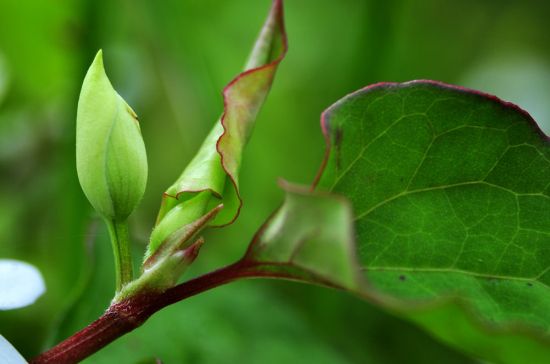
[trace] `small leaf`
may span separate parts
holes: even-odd
[[[269,220],[251,244],[244,260],[257,266],[256,270],[261,271],[278,272],[317,283],[335,285],[357,292],[362,286],[355,254],[355,247],[353,239],[352,211],[346,200],[334,195],[314,193],[302,188],[285,184],[286,195],[284,204]]]
[[[287,43],[283,20],[282,0],[274,0],[272,8],[248,60],[244,71],[236,77],[223,90],[224,102],[224,110],[223,114],[203,143],[195,157],[177,180],[164,194],[162,204],[147,255],[151,255],[160,245],[178,226],[177,221],[181,220],[180,227],[190,220],[185,207],[190,199],[201,199],[201,215],[223,202],[223,207],[211,224],[217,226],[227,225],[235,220],[240,210],[241,202],[238,186],[238,177],[243,149],[249,138],[257,115],[269,91],[279,64],[286,53]],[[181,210],[175,208],[182,204]]]
[[[149,244],[143,261],[145,266],[152,255],[158,255],[158,250],[167,250],[166,245],[171,245],[170,241],[178,241],[178,245],[185,242],[180,242],[182,237],[180,232],[194,225],[195,221],[205,214],[205,209],[210,201],[211,196],[208,191],[203,191],[196,196],[185,203],[179,204],[173,207],[169,214],[166,215],[161,224],[156,226],[151,235]],[[201,224],[196,226],[201,228],[205,226]],[[220,208],[215,208],[217,214]]]
[[[27,364],[27,362],[11,344],[0,334],[0,363],[5,364]]]
[[[378,84],[351,94],[331,107],[323,114],[322,125],[330,147],[325,169],[319,179],[319,188],[345,195],[352,201],[355,214],[356,234],[360,263],[369,285],[364,294],[371,299],[419,323],[443,340],[476,356],[502,362],[518,363],[528,357],[530,362],[543,362],[550,357],[550,293],[550,150],[548,140],[527,113],[492,96],[428,81],[414,81],[402,84]]]
[[[43,278],[41,274],[37,268],[27,263],[15,260],[7,259],[0,259],[0,310],[8,310],[20,308],[33,304],[45,291],[45,286]]]
[[[102,52],[99,51],[88,71],[83,83],[78,105],[76,135],[76,153],[78,177],[83,190],[91,204],[101,215],[109,220],[124,221],[135,208],[141,199],[145,190],[147,175],[147,162],[145,148],[136,114],[113,88],[104,70]]]
[[[223,207],[223,205],[218,205],[207,213],[201,216],[198,209],[194,208],[196,206],[190,206],[191,208],[187,214],[189,218],[183,226],[178,226],[158,248],[153,255],[146,255],[143,264],[144,269],[148,269],[152,266],[161,262],[164,258],[169,256],[176,252],[186,248],[186,244],[209,222],[216,216]],[[187,205],[196,204],[194,200],[192,200]],[[175,208],[179,209],[179,205]]]
[[[121,302],[135,295],[153,292],[161,292],[175,285],[180,277],[194,261],[198,255],[201,248],[205,240],[201,237],[188,246],[182,247],[175,245],[167,252],[163,253],[161,257],[154,256],[145,262],[143,272],[140,277],[127,284],[116,295],[112,303]],[[184,227],[185,233],[193,232],[193,228]],[[204,221],[208,221],[209,216],[205,216]],[[190,239],[186,235],[186,240],[181,240],[186,242]]]

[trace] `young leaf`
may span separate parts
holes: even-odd
[[[319,178],[318,187],[345,195],[352,201],[354,207],[359,260],[370,287],[365,294],[418,322],[444,340],[479,357],[506,362],[519,362],[528,355],[532,363],[550,358],[550,320],[550,151],[548,140],[528,114],[517,107],[485,94],[428,81],[415,81],[402,84],[378,84],[351,94],[331,107],[322,116],[322,126],[330,147],[325,169]]]
[[[197,256],[204,242],[203,238],[196,239],[196,235],[206,224],[212,220],[223,207],[223,205],[219,205],[203,216],[198,216],[184,225],[176,229],[156,251],[145,259],[142,266],[143,271],[140,277],[126,285],[114,298],[114,302],[119,302],[135,294],[154,291],[163,291],[175,285],[178,279],[193,262]]]
[[[244,260],[256,266],[257,271],[275,272],[309,281],[341,287],[357,292],[362,287],[355,255],[355,248],[353,238],[352,211],[346,200],[334,195],[316,193],[294,186],[285,185],[286,193],[285,202],[260,231],[250,246]]]
[[[10,259],[0,259],[0,311],[21,308],[33,304],[45,291],[45,286],[43,278],[39,270],[34,266],[24,262]]]
[[[231,224],[238,215],[241,203],[238,187],[238,175],[243,149],[252,131],[256,117],[268,93],[278,66],[286,53],[287,43],[283,20],[282,0],[274,0],[272,8],[247,62],[245,70],[226,86],[223,92],[224,100],[224,110],[223,114],[204,141],[197,154],[174,184],[164,193],[162,204],[157,221],[157,226],[152,234],[147,256],[149,256],[164,242],[177,226],[177,221],[181,220],[183,225],[190,220],[185,206],[190,199],[201,199],[201,209],[199,216],[205,213],[222,202],[224,207],[210,224],[217,226]],[[175,209],[182,203],[183,208]],[[170,229],[162,225],[171,225]]]

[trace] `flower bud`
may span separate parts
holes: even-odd
[[[145,190],[147,175],[147,162],[145,148],[136,114],[113,88],[104,69],[101,49],[97,54],[84,79],[78,104],[76,134],[76,157],[78,177],[83,191],[94,208],[104,217],[111,220],[125,220],[138,204]]]

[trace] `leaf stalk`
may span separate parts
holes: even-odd
[[[132,281],[133,277],[133,268],[131,255],[127,220],[121,221],[106,219],[106,223],[109,231],[114,256],[115,264],[116,288],[118,294],[124,285]]]

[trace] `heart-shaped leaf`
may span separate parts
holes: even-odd
[[[518,362],[527,357],[534,363],[550,358],[550,209],[550,151],[548,140],[528,114],[517,107],[489,95],[428,81],[414,81],[401,84],[380,84],[365,88],[346,97],[324,112],[322,126],[330,148],[323,173],[319,177],[318,188],[346,195],[353,203],[359,260],[370,287],[364,294],[418,322],[444,340],[477,356],[503,362]]]
[[[351,235],[353,218],[345,200],[336,196],[290,189],[284,204],[263,227],[253,241],[244,259],[260,273],[346,289],[420,325],[445,342],[474,356],[503,363],[547,362],[550,357],[550,198],[550,151],[547,138],[526,112],[493,96],[430,81],[414,81],[402,84],[378,84],[349,95],[328,109],[322,116],[322,126],[329,147],[323,167],[315,183],[319,189],[335,192],[351,199],[355,216],[355,234]],[[367,283],[355,278],[354,272],[362,271]],[[351,253],[355,236],[358,259]]]

